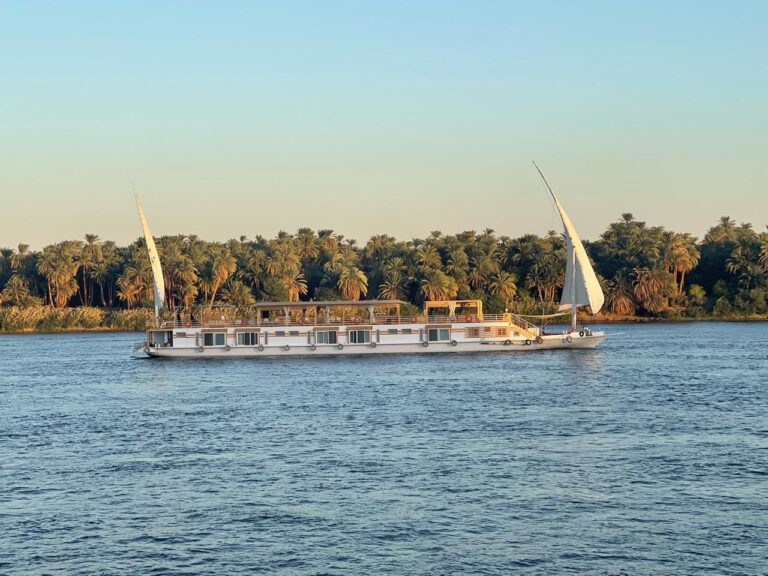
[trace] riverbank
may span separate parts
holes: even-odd
[[[42,306],[25,308],[17,307],[0,308],[0,334],[48,333],[99,332],[143,332],[152,320],[154,311],[145,308],[129,310],[119,309],[108,309],[85,307],[57,309]],[[604,324],[686,323],[707,321],[742,322],[768,321],[768,316],[752,315],[746,317],[742,315],[687,317],[680,315],[668,315],[661,317],[623,316],[604,314],[594,316],[579,314],[579,324],[589,325]],[[564,325],[562,322],[551,322],[552,326]]]
[[[118,331],[131,331],[142,332],[153,317],[152,309],[139,309],[129,310],[86,307],[56,309],[43,306],[33,307],[12,307],[0,308],[0,333],[40,333]]]

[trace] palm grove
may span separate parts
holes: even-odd
[[[401,242],[386,234],[372,236],[364,246],[330,230],[300,229],[294,234],[281,232],[273,239],[240,237],[223,243],[205,241],[194,235],[161,236],[157,242],[165,277],[167,309],[187,312],[221,303],[245,307],[257,301],[400,299],[417,306],[428,300],[481,297],[489,313],[509,309],[523,314],[553,311],[564,282],[566,252],[564,238],[552,231],[544,237],[529,234],[516,238],[496,235],[492,230],[445,235],[435,230],[427,238]],[[599,240],[585,244],[606,295],[605,313],[617,316],[675,317],[736,317],[765,315],[768,308],[768,233],[723,217],[700,242],[689,234],[673,232],[635,220],[631,214],[627,214],[610,224]],[[152,298],[151,270],[143,238],[124,248],[90,233],[82,240],[72,240],[50,245],[35,253],[26,245],[0,251],[0,304],[4,310],[69,310],[74,307],[100,310],[92,317],[101,322],[106,311],[145,311]]]

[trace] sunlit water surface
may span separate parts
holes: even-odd
[[[595,351],[332,359],[161,361],[130,359],[130,344],[142,336],[134,334],[0,336],[0,574],[41,574],[765,574],[768,570],[768,324],[700,324],[608,327],[617,334]]]

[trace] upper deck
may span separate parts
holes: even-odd
[[[480,300],[464,300],[427,302],[423,311],[415,315],[401,315],[401,306],[405,302],[394,300],[364,300],[359,301],[262,302],[243,308],[216,306],[198,309],[194,314],[178,313],[172,318],[165,317],[157,326],[162,329],[184,328],[216,328],[232,326],[237,327],[247,326],[262,327],[377,325],[427,324],[460,324],[501,323],[512,324],[529,330],[535,327],[523,318],[508,312],[500,314],[484,314]]]

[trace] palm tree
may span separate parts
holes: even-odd
[[[540,257],[530,266],[528,274],[525,280],[526,287],[536,289],[539,302],[553,302],[555,298],[555,294],[558,288],[563,285],[564,277],[564,268],[561,261],[554,253],[548,252],[544,252],[539,255]]]
[[[384,273],[384,281],[379,287],[379,297],[386,300],[399,300],[403,299],[405,278],[401,272],[396,270],[395,270]]]
[[[30,255],[29,249],[29,245],[21,243],[17,246],[17,251],[13,252],[10,259],[11,269],[14,271],[23,275],[24,265],[25,261]]]
[[[318,241],[323,250],[329,253],[333,252],[336,248],[338,244],[337,238],[334,234],[333,230],[328,229],[318,230]]]
[[[435,247],[431,245],[425,245],[418,248],[416,252],[416,263],[420,266],[427,268],[432,268],[439,269],[442,265],[442,261],[439,253]]]
[[[499,272],[499,257],[495,245],[492,245],[487,252],[482,253],[476,257],[472,258],[470,262],[471,266],[471,270],[469,274],[470,284],[476,288],[481,288],[485,286],[491,276]]]
[[[516,276],[512,273],[504,271],[501,271],[492,277],[489,287],[491,294],[501,296],[504,300],[507,309],[514,298],[517,292]]]
[[[766,238],[761,240],[760,253],[758,259],[758,263],[766,270],[768,270],[768,238]]]
[[[659,268],[652,269],[646,268],[636,268],[633,272],[633,293],[637,301],[641,307],[650,312],[655,314],[667,307],[667,299],[671,291],[669,286],[674,286],[674,282],[669,273]]]
[[[684,286],[685,278],[686,274],[692,270],[698,265],[700,258],[700,252],[696,244],[695,238],[692,237],[687,233],[679,235],[679,242],[674,248],[671,261],[674,274],[679,274],[678,294],[682,294]]]
[[[132,306],[139,302],[141,297],[141,293],[145,290],[145,287],[135,281],[139,277],[123,275],[117,281],[118,288],[117,297],[126,303],[128,309],[130,310]]]
[[[32,294],[23,277],[18,274],[13,274],[4,287],[0,295],[2,302],[9,303],[13,305],[25,307],[39,304],[40,300]]]
[[[213,282],[211,288],[211,295],[209,305],[209,309],[213,306],[218,290],[223,283],[235,272],[237,267],[235,259],[227,248],[222,246],[212,246],[209,252]]]
[[[338,272],[338,277],[337,286],[341,295],[344,300],[359,300],[361,295],[367,295],[368,283],[367,277],[364,272],[355,266],[349,265],[340,265]]]
[[[281,281],[284,288],[288,293],[290,302],[295,302],[299,301],[301,295],[306,295],[308,290],[307,283],[302,272],[290,272],[285,274],[281,277]]]
[[[309,228],[300,228],[297,232],[295,238],[299,254],[301,260],[306,263],[318,257],[320,251],[317,238],[313,230]]]
[[[238,308],[244,308],[252,305],[255,303],[255,299],[249,287],[245,285],[242,281],[234,279],[229,282],[222,291],[222,300]]]
[[[300,270],[301,266],[301,259],[292,243],[273,241],[271,244],[271,253],[266,262],[266,270],[270,276],[280,277],[285,275],[294,274]]]
[[[184,307],[188,307],[188,303],[190,296],[194,293],[193,299],[197,294],[197,290],[196,283],[198,279],[197,272],[191,259],[186,256],[182,256],[177,262],[173,272],[173,280],[177,297]]]
[[[455,278],[460,277],[466,277],[469,264],[469,260],[466,253],[462,247],[458,246],[449,251],[447,260],[446,271]]]
[[[79,266],[75,258],[80,250],[79,243],[68,241],[53,245],[46,246],[41,254],[37,264],[38,271],[46,278],[48,286],[48,296],[50,304],[54,307],[59,308],[64,307],[68,301],[79,289],[75,279]]]
[[[636,308],[632,283],[631,279],[620,270],[609,280],[605,280],[603,284],[606,306],[609,311],[614,314],[626,316],[634,315]]]
[[[82,280],[82,293],[81,302],[86,306],[90,305],[91,301],[88,294],[88,280],[92,280],[91,270],[103,256],[99,236],[94,234],[85,234],[85,243],[82,247],[80,255],[80,261]]]
[[[447,300],[455,297],[458,291],[458,286],[455,280],[440,270],[427,268],[422,270],[422,277],[419,283],[419,291],[424,297],[427,300],[433,301],[438,300]]]
[[[736,222],[727,216],[722,216],[717,225],[711,228],[707,233],[705,237],[705,242],[712,243],[722,243],[735,240]]]

